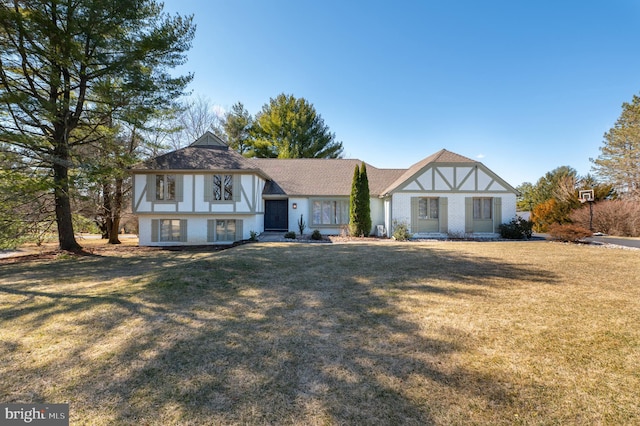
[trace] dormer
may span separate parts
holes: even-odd
[[[189,146],[196,147],[200,147],[216,149],[223,150],[228,150],[229,146],[221,139],[210,131],[208,131]]]

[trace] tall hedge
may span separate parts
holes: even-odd
[[[367,172],[364,162],[361,167],[356,165],[352,182],[352,187],[350,201],[350,215],[349,230],[351,235],[356,236],[368,236],[371,230],[372,223],[370,209],[370,195]]]
[[[361,235],[368,236],[370,235],[372,224],[370,208],[370,195],[368,179],[365,163],[362,163],[360,170],[359,183],[359,196],[360,200],[359,204],[360,212],[359,216],[361,229]]]
[[[359,166],[356,164],[352,181],[352,185],[350,197],[349,212],[350,216],[349,225],[349,230],[350,234],[355,236],[359,234],[359,206],[360,198],[359,194],[360,188],[360,177]]]

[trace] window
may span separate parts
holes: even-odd
[[[227,202],[234,201],[234,175],[228,174],[217,174],[215,175],[209,175],[205,177],[205,201],[222,202]]]
[[[187,219],[151,219],[151,242],[187,242]]]
[[[419,219],[438,219],[439,215],[439,207],[438,198],[420,198],[418,206],[418,213]]]
[[[233,200],[233,175],[213,175],[213,200],[218,201],[229,201]]]
[[[349,223],[349,200],[316,200],[312,202],[312,225],[345,225]]]
[[[159,224],[160,228],[160,241],[181,241],[181,221],[173,219],[161,219]]]
[[[233,242],[242,239],[243,231],[243,220],[225,219],[209,219],[207,222],[207,242],[211,243],[216,242]]]
[[[155,184],[156,192],[156,200],[172,201],[176,199],[176,179],[175,175],[156,175],[156,180]]]
[[[473,198],[473,220],[488,220],[492,219],[492,212],[493,198]]]
[[[236,241],[236,220],[216,220],[216,236],[218,241]]]

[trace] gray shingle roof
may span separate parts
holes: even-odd
[[[470,163],[477,164],[478,162],[458,154],[443,149],[435,153],[414,164],[408,169],[404,170],[402,174],[394,181],[382,190],[381,195],[387,194],[409,179],[430,164],[435,163]]]
[[[154,158],[138,164],[131,168],[135,171],[152,170],[194,170],[217,171],[217,170],[242,171],[252,170],[255,166],[247,159],[236,152],[225,147],[207,146],[189,146]]]
[[[269,195],[284,194],[291,196],[346,196],[350,195],[353,176],[356,165],[360,165],[362,161],[355,159],[262,159],[255,158],[248,160],[253,163],[254,167],[262,170],[274,180],[265,187],[264,193]],[[379,169],[366,163],[371,196],[380,195],[382,190],[399,176],[404,173],[405,169]]]
[[[190,146],[156,157],[134,166],[131,171],[143,172],[161,170],[189,171],[193,170],[210,171],[252,171],[268,180],[262,194],[269,195],[308,196],[349,196],[355,167],[363,162],[356,159],[276,159],[246,158],[229,148],[218,138],[211,134],[207,133]],[[464,163],[481,164],[476,161],[443,149],[413,165],[408,169],[382,169],[366,164],[371,196],[377,196],[387,194],[432,163]]]

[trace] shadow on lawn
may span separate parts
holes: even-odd
[[[83,407],[107,405],[116,423],[210,423],[287,424],[293,423],[338,424],[434,424],[434,413],[450,411],[459,399],[475,398],[482,407],[518,404],[518,390],[511,385],[448,362],[452,355],[472,348],[474,339],[455,327],[444,327],[435,322],[413,323],[397,299],[407,293],[429,296],[424,303],[437,303],[443,297],[481,297],[489,288],[510,286],[514,282],[555,283],[555,276],[519,265],[499,264],[487,258],[469,257],[458,251],[431,250],[409,245],[388,245],[380,256],[368,245],[317,246],[249,245],[202,259],[158,265],[159,269],[137,294],[135,303],[125,294],[100,297],[43,294],[20,289],[0,290],[13,294],[51,298],[51,304],[65,304],[63,311],[53,310],[45,315],[88,310],[103,305],[114,310],[102,324],[104,339],[73,348],[67,362],[88,362],[86,353],[129,322],[136,325],[123,345],[104,359],[91,363],[68,390]]]

